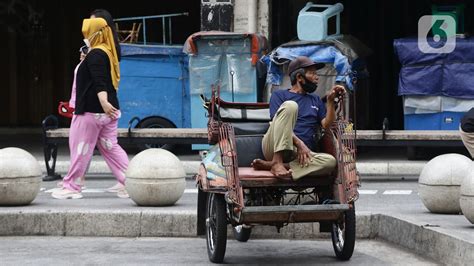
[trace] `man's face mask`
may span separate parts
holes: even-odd
[[[301,86],[306,93],[313,93],[317,88],[317,83],[315,83],[306,78],[306,77],[303,73],[302,75],[303,79],[304,77],[305,83],[300,83]]]

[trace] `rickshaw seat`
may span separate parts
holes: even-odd
[[[251,164],[254,159],[259,158],[263,159],[264,157],[261,146],[262,144],[263,135],[259,134],[259,135],[235,135],[236,144],[238,167],[239,178],[243,187],[258,187],[267,185],[284,186],[295,186],[306,185],[310,186],[317,185],[331,185],[334,179],[332,175],[309,175],[304,177],[297,181],[293,181],[291,177],[279,178],[275,177],[270,171],[260,170],[256,170],[251,167]]]
[[[235,135],[261,135],[263,138],[263,134],[265,134],[269,127],[269,122],[240,122],[242,123],[236,122],[231,122],[232,127],[233,125]]]
[[[259,134],[255,135],[235,135],[236,142],[237,158],[239,167],[250,167],[253,160],[257,158],[265,159],[263,155],[261,145],[262,147],[262,142],[263,134]]]

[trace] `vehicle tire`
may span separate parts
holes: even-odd
[[[141,128],[175,128],[175,126],[169,121],[165,119],[157,117],[152,117],[144,120],[136,127]],[[149,148],[160,148],[168,150],[172,150],[174,146],[173,144],[136,144],[140,151],[141,151],[145,150]]]
[[[227,226],[226,209],[226,205],[223,194],[213,193],[209,193],[208,196],[206,218],[206,235],[207,249],[209,260],[214,263],[221,263],[223,260],[225,255],[227,238]]]
[[[251,233],[251,227],[244,227],[243,225],[240,225],[233,227],[233,231],[234,237],[237,241],[242,242],[246,242],[249,240]]]
[[[337,258],[345,261],[350,259],[353,253],[355,242],[356,228],[355,205],[349,210],[344,212],[344,216],[342,221],[337,222],[333,222],[332,226],[331,235],[334,250]]]

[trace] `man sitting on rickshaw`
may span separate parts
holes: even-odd
[[[292,177],[295,181],[310,173],[319,175],[330,174],[336,165],[336,160],[332,155],[324,153],[316,153],[316,144],[315,136],[318,125],[327,130],[336,119],[334,98],[344,96],[345,90],[343,86],[335,85],[327,95],[327,101],[325,105],[320,98],[312,92],[316,91],[318,79],[317,70],[325,67],[324,63],[318,63],[305,56],[300,56],[291,61],[288,68],[292,88],[285,90],[277,90],[272,93],[270,101],[270,116],[272,120],[268,129],[262,140],[262,148],[265,160],[255,159],[252,164],[253,168],[257,170],[270,170],[277,177]]]

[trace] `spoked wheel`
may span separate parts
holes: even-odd
[[[246,242],[249,240],[251,233],[251,227],[247,227],[243,225],[239,225],[234,227],[233,226],[233,230],[234,238],[240,242]]]
[[[341,260],[349,260],[353,253],[355,242],[356,227],[355,212],[355,207],[353,206],[350,210],[344,212],[344,216],[342,220],[333,223],[332,225],[331,234],[333,246],[335,253],[337,258]]]
[[[206,223],[206,237],[208,256],[210,261],[216,263],[221,263],[224,258],[226,249],[227,233],[226,205],[223,195],[215,193],[209,193],[207,204]]]

